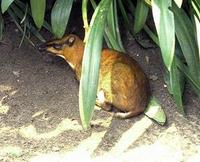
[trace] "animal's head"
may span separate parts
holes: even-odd
[[[80,58],[82,58],[84,48],[84,44],[82,40],[77,36],[72,34],[66,36],[61,39],[52,40],[40,45],[38,48],[39,51],[44,52],[46,51],[47,52],[55,55],[64,58],[67,62],[72,63],[74,64],[74,60],[75,61]]]

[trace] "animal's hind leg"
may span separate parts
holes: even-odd
[[[97,94],[96,105],[100,107],[104,110],[107,111],[111,111],[112,109],[112,105],[105,101],[105,96],[103,90],[100,90]]]
[[[97,106],[102,108],[103,110],[108,111],[112,111],[112,105],[108,103],[104,102],[105,103],[101,103],[97,100],[96,99],[96,104]]]

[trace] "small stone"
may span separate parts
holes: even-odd
[[[13,71],[13,73],[16,77],[20,77],[20,71],[18,69],[17,71]]]
[[[156,75],[150,75],[149,79],[153,80],[154,81],[158,80],[158,76]]]

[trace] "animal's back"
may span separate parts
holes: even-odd
[[[133,116],[143,112],[147,104],[148,98],[149,86],[148,81],[144,73],[136,61],[127,55],[126,54],[122,54],[116,51],[106,49],[102,51],[101,61],[100,68],[100,75],[99,82],[98,91],[103,90],[104,92],[106,102],[112,105],[120,111],[127,112],[133,112],[124,118]]]

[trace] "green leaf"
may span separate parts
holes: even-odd
[[[178,64],[178,62],[186,62],[185,61],[185,60],[179,44],[178,45],[178,41],[176,44],[175,51],[176,56],[175,54],[174,60],[172,64],[171,70],[170,72],[166,70],[164,71],[166,71],[164,76],[165,82],[167,85],[168,90],[169,92],[173,97],[176,103],[177,107],[180,113],[181,112],[184,116],[185,114],[184,109],[183,102],[182,98],[185,86],[185,81],[186,79],[183,72],[179,69]],[[178,61],[176,60],[178,59]]]
[[[134,32],[132,27],[132,23],[129,19],[127,13],[123,4],[122,0],[118,0],[119,9],[120,9],[122,15],[125,25],[125,26],[129,31],[133,36],[134,34]]]
[[[114,1],[112,1],[111,4],[108,14],[107,19],[107,25],[109,29],[111,32],[111,33],[114,37],[115,38],[116,38],[116,34],[115,30],[116,28],[114,10]]]
[[[165,124],[167,119],[164,111],[157,99],[153,96],[150,100],[150,101],[144,113],[146,116],[152,119],[158,123],[158,124],[163,125]]]
[[[118,17],[117,10],[117,6],[116,1],[112,1],[111,4],[111,6],[108,13],[106,26],[105,29],[105,33],[112,47],[112,49],[119,50],[117,51],[125,52],[121,39],[121,38],[119,30]]]
[[[82,69],[79,92],[79,103],[80,113],[82,124],[84,128],[88,128],[93,112],[96,99],[97,88],[98,84],[99,69],[100,57],[102,48],[103,34],[105,24],[109,7],[110,9],[111,0],[101,0],[92,17],[91,24],[90,22],[91,27],[89,33],[88,39],[86,41],[83,59],[82,68]]]
[[[138,33],[143,27],[146,21],[148,14],[149,8],[143,0],[137,0],[137,5],[135,10],[135,14],[134,27],[134,34]]]
[[[44,20],[45,11],[46,5],[46,0],[30,0],[32,15],[34,21],[37,27],[40,28],[42,27]]]
[[[115,31],[116,35],[116,39],[118,43],[119,51],[124,52],[125,52],[125,50],[122,42],[120,33],[118,17],[120,16],[118,16],[117,7],[117,2],[115,1],[113,1],[114,5],[114,9],[113,7],[114,13],[114,18],[115,28],[116,26]],[[116,48],[115,50],[117,50]]]
[[[200,21],[200,2],[196,0],[193,0],[191,1],[193,12],[195,12],[196,15],[199,21]]]
[[[180,112],[185,115],[183,104],[182,97],[183,92],[185,83],[183,75],[177,67],[176,58],[175,56],[173,63],[172,64],[171,71],[169,72],[170,74],[170,85],[173,97],[177,105]]]
[[[110,9],[107,17],[107,21],[106,25],[104,29],[104,37],[108,47],[111,49],[114,49],[118,51],[125,52],[125,50],[122,43],[120,34],[118,21],[117,8],[116,1],[113,1],[113,3],[111,3],[111,9]],[[96,9],[96,2],[93,0],[91,0],[91,3],[94,9]]]
[[[15,3],[21,10],[22,12],[26,7],[26,5],[19,0],[16,0],[14,1]],[[51,27],[48,22],[44,20],[43,27],[44,25],[44,29],[45,27],[49,32],[53,33]],[[28,12],[27,10],[28,15],[32,16],[30,8],[28,6]],[[41,40],[42,41],[45,39]]]
[[[177,38],[181,47],[181,49],[182,51],[188,66],[191,74],[196,81],[199,81],[200,79],[200,63],[199,59],[198,48],[194,33],[194,28],[190,25],[192,25],[192,23],[187,15],[184,11],[183,9],[177,7],[177,6],[174,2],[173,4],[172,11],[174,12],[175,22],[175,26],[176,26],[175,30]]]
[[[196,27],[196,35],[197,39],[196,37],[198,46],[199,57],[200,55],[200,22],[196,16],[194,14],[194,18]]]
[[[53,33],[54,33],[56,37],[60,38],[64,35],[68,21],[70,15],[73,2],[73,0],[56,0],[56,1],[53,7],[51,14],[51,21]]]
[[[174,16],[172,12],[168,9],[171,5],[171,0],[152,0],[152,6],[153,16],[156,28],[158,34],[159,42],[161,50],[163,60],[168,70],[169,71],[170,71],[174,56],[175,44],[175,33]]]
[[[3,13],[7,10],[14,0],[2,0],[1,3],[1,9],[2,13]]]
[[[153,40],[155,44],[159,46],[159,42],[157,37],[156,34],[151,31],[149,27],[145,24],[144,23],[144,27],[143,27],[145,32],[147,33],[149,37]],[[126,2],[127,7],[130,11],[133,17],[134,15],[135,17],[135,8],[132,1],[131,0],[127,0],[127,4]],[[145,2],[148,4],[146,1]],[[148,1],[150,0],[146,0]]]
[[[184,73],[185,76],[188,80],[190,84],[191,86],[192,84],[192,87],[196,93],[196,94],[200,96],[200,82],[197,82],[190,72],[188,68],[185,64],[183,64],[179,58],[176,58],[178,68],[179,68],[182,73]]]
[[[21,20],[25,17],[23,16],[27,13],[23,13],[23,10],[22,10],[14,3],[9,10],[9,14],[11,14],[13,15],[12,18],[13,16],[13,20],[14,18],[16,22],[15,22],[20,31],[24,34],[23,35],[22,40],[24,36],[26,38],[27,38],[29,42],[33,45],[33,44],[26,35],[23,29],[22,30],[20,26]],[[31,20],[26,20],[25,18],[24,28],[25,30],[27,26],[28,30],[32,32],[40,41],[45,42],[45,40],[41,35],[36,28],[36,27],[29,23],[27,22]],[[12,14],[12,13],[11,9],[13,10],[14,13]],[[20,19],[19,21],[17,20]]]

